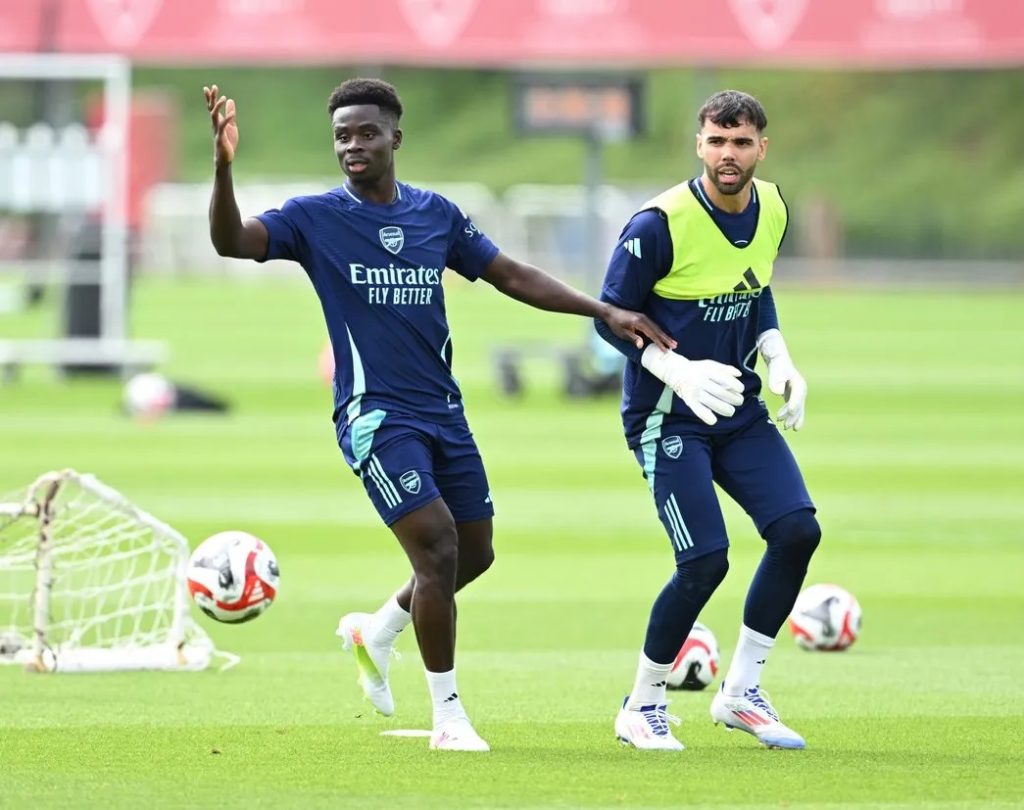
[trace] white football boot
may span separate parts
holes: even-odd
[[[710,709],[711,716],[716,725],[722,722],[728,730],[737,729],[744,731],[756,737],[761,744],[769,748],[780,749],[804,749],[806,745],[804,739],[797,733],[780,722],[778,714],[769,701],[767,695],[757,687],[749,689],[741,696],[731,696],[724,694],[724,683],[713,699]]]
[[[435,750],[485,752],[490,750],[488,743],[481,738],[473,728],[466,716],[459,716],[444,722],[433,731],[430,741],[429,748]]]
[[[391,644],[374,643],[373,615],[366,613],[350,613],[341,618],[336,634],[343,641],[343,650],[352,652],[359,674],[358,681],[366,697],[380,714],[391,717],[395,710],[393,697],[388,681],[388,669],[393,649]]]
[[[683,750],[684,746],[671,732],[669,724],[678,725],[682,722],[680,718],[667,712],[667,704],[651,704],[642,706],[636,710],[627,709],[628,695],[615,720],[615,732],[618,740],[623,744],[646,750]]]

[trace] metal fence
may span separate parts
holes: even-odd
[[[503,251],[594,292],[599,286],[607,260],[621,230],[633,213],[659,189],[602,185],[592,206],[587,206],[585,186],[515,185],[499,196],[480,183],[412,183],[439,192],[460,206]],[[176,184],[157,185],[148,197],[140,242],[139,271],[172,275],[209,274],[253,274],[254,268],[247,263],[217,256],[207,236],[210,183]],[[963,286],[1024,284],[1024,261],[971,261],[920,259],[868,259],[821,255],[813,250],[814,240],[801,239],[800,246],[813,248],[808,253],[790,243],[779,261],[780,279],[797,279],[806,283],[835,284],[958,284]],[[336,184],[335,180],[288,183],[237,183],[236,194],[243,217],[281,206],[289,197],[319,193]],[[286,262],[269,262],[260,272],[295,272]],[[795,223],[798,228],[816,228],[813,218]],[[597,223],[587,223],[588,212],[593,211]]]
[[[458,205],[504,252],[537,265],[561,277],[580,278],[589,286],[597,285],[603,268],[584,266],[590,231],[583,186],[520,185],[511,188],[500,198],[483,185],[470,183],[413,183],[437,191]],[[148,196],[140,242],[140,271],[167,274],[251,273],[244,263],[219,257],[209,243],[207,216],[211,187],[209,183],[191,184],[160,184]],[[615,187],[603,186],[597,195],[596,208],[599,256],[605,257],[614,244],[620,229],[648,195],[643,190],[631,194]],[[244,217],[280,206],[290,197],[321,192],[337,183],[326,182],[236,184],[236,197]],[[278,272],[284,263],[271,261],[266,267]]]

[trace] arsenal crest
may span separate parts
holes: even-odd
[[[663,449],[666,455],[672,459],[678,459],[683,451],[683,444],[682,440],[679,436],[673,435],[665,438],[662,442]]]
[[[421,479],[418,473],[413,469],[402,474],[399,479],[400,483],[407,492],[414,495],[420,492],[421,484]]]
[[[400,227],[396,226],[387,226],[379,230],[379,236],[382,244],[390,253],[398,255],[404,244],[404,233]]]
[[[477,4],[477,0],[400,0],[399,6],[406,20],[419,39],[426,45],[439,48],[449,45],[461,35]]]
[[[103,36],[113,45],[119,47],[132,47],[146,33],[161,7],[164,0],[87,0],[86,4]]]
[[[735,18],[750,40],[756,45],[766,50],[777,49],[788,40],[804,16],[809,0],[728,0]]]

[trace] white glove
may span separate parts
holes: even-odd
[[[641,364],[654,376],[669,386],[700,420],[711,426],[717,422],[716,414],[728,417],[734,414],[737,406],[743,404],[743,385],[740,380],[741,372],[734,367],[710,360],[692,361],[677,353],[663,350],[651,343],[641,355]]]
[[[776,419],[783,424],[784,429],[800,430],[804,423],[807,385],[801,374],[796,370],[782,335],[778,329],[770,329],[762,333],[757,340],[757,347],[767,366],[768,387],[774,394],[785,397],[785,405],[778,411]]]

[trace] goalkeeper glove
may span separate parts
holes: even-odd
[[[796,370],[782,335],[778,329],[768,329],[757,338],[757,347],[767,366],[768,387],[773,393],[784,397],[785,403],[777,414],[777,421],[783,424],[784,429],[800,430],[804,423],[807,385],[801,374]]]
[[[743,385],[739,378],[742,374],[737,368],[710,360],[693,361],[673,351],[664,351],[652,343],[641,354],[641,364],[654,376],[669,386],[700,420],[709,425],[717,423],[717,414],[728,417],[734,414],[737,406],[743,404]]]

